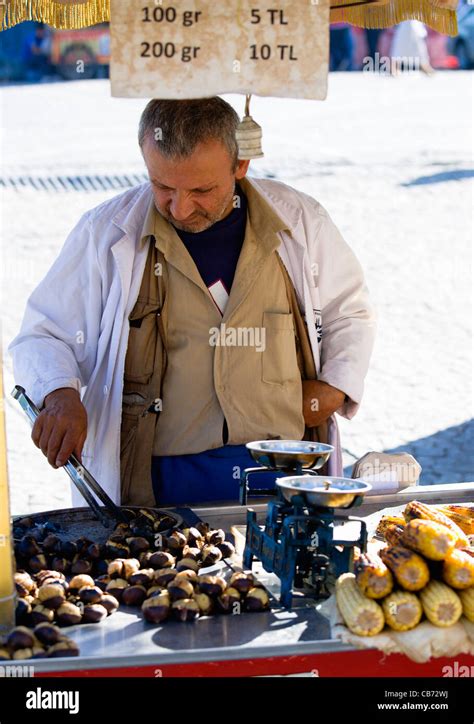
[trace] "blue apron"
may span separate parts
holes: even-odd
[[[152,456],[152,481],[156,504],[161,506],[218,501],[227,501],[238,502],[240,477],[241,472],[246,468],[259,466],[251,456],[245,445],[226,445],[219,448],[197,454],[170,456]],[[249,476],[249,488],[274,488],[276,479],[288,473],[276,473],[271,470]]]

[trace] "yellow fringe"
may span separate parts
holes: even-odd
[[[54,0],[6,0],[6,5],[0,5],[0,26],[2,30],[9,28],[21,22],[31,20],[45,23],[56,29],[76,29],[93,25],[110,20],[110,0],[91,0],[78,4],[54,2]]]
[[[437,6],[437,0],[391,0],[383,5],[366,5],[344,8],[344,4],[355,0],[346,0],[341,3],[336,0],[331,0],[330,22],[347,22],[353,25],[366,28],[387,28],[409,19],[419,20],[434,30],[443,34],[454,36],[458,34],[456,11],[453,9]],[[334,8],[334,4],[340,4],[341,8]]]
[[[447,4],[442,0],[391,0],[383,5],[374,5],[370,4],[344,8],[344,4],[355,0],[331,0],[330,22],[347,22],[356,26],[368,28],[387,28],[409,19],[419,20],[438,32],[452,36],[458,35],[456,10],[438,5],[438,3]],[[5,29],[27,20],[43,21],[52,27],[60,29],[75,29],[110,20],[110,0],[89,0],[84,3],[65,4],[49,0],[6,0],[7,5],[0,5],[0,29]],[[334,8],[334,4],[341,4],[340,8]]]

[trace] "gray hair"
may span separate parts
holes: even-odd
[[[158,150],[167,158],[185,158],[190,156],[198,144],[213,139],[221,141],[228,151],[235,171],[238,158],[238,145],[236,139],[236,129],[241,119],[229,103],[217,96],[208,98],[180,100],[152,99],[147,105],[140,118],[138,137],[139,144],[142,150],[146,137],[155,138]]]

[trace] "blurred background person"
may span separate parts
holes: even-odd
[[[353,70],[353,45],[352,30],[349,23],[341,22],[339,23],[334,23],[330,25],[330,71],[349,71]]]
[[[49,75],[52,71],[50,60],[51,41],[49,31],[47,27],[44,23],[38,23],[26,37],[24,41],[23,50],[23,60],[26,70],[26,79],[31,82],[39,82],[45,76]]]
[[[396,26],[391,48],[391,72],[393,76],[399,75],[400,70],[415,70],[419,69],[428,75],[432,75],[435,71],[431,65],[427,43],[427,31],[425,26],[422,22],[415,20],[409,20],[403,22]]]

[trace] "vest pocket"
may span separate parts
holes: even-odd
[[[288,313],[263,312],[263,326],[265,330],[265,345],[262,353],[262,380],[267,383],[283,385],[288,382],[293,382],[301,379],[297,360],[296,343],[293,315]]]
[[[130,327],[127,351],[125,360],[124,381],[144,384],[148,383],[154,370],[158,330],[158,315],[161,306],[155,302],[144,301],[138,300],[129,317]]]

